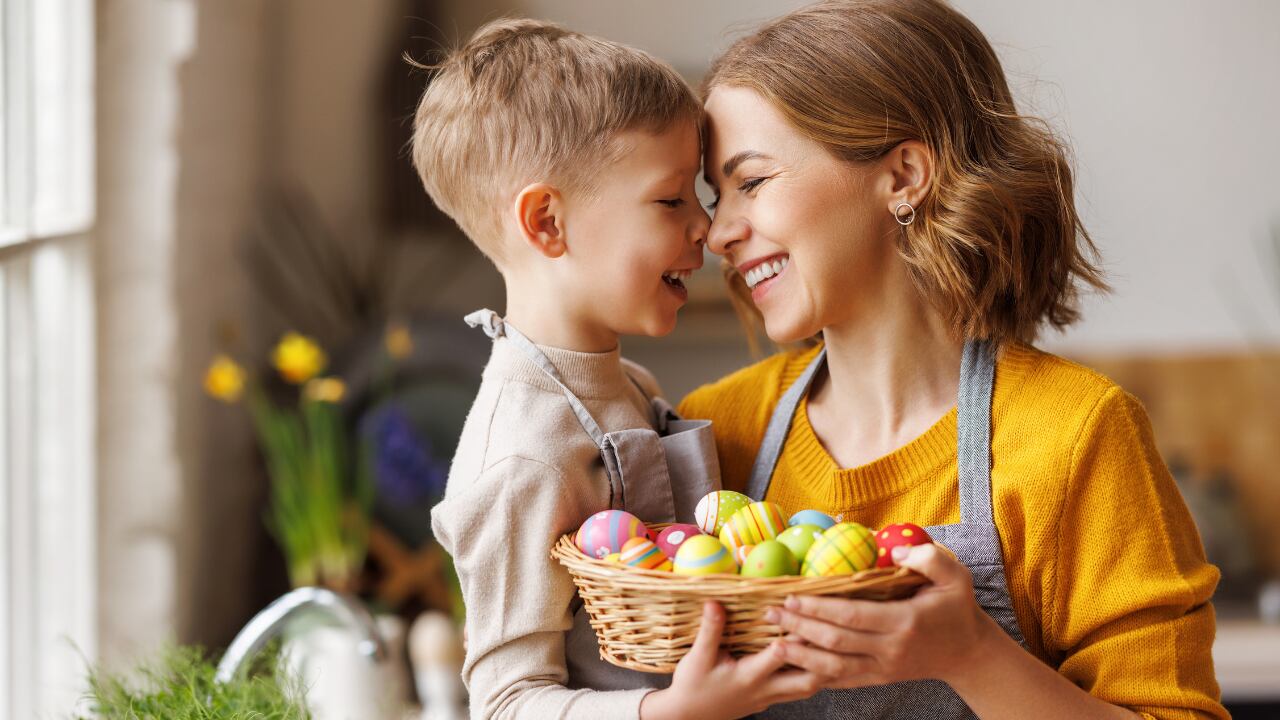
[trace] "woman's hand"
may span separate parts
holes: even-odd
[[[927,678],[948,680],[982,655],[984,647],[1003,632],[976,602],[969,570],[952,555],[931,544],[909,548],[894,548],[896,562],[919,572],[932,581],[910,599],[893,602],[878,602],[815,597],[791,597],[781,610],[771,610],[765,619],[778,624],[799,642],[788,641],[784,646],[786,662],[827,678],[826,687],[848,688]]]
[[[762,652],[736,660],[719,647],[726,615],[718,603],[706,602],[702,622],[692,648],[677,665],[670,687],[649,694],[641,701],[640,716],[642,720],[667,720],[736,718],[761,711],[773,704],[807,698],[819,689],[821,677],[802,670],[781,670],[786,664],[781,641],[776,641]]]
[[[826,678],[825,687],[850,688],[929,678],[946,681],[978,717],[988,720],[1018,719],[1033,716],[1044,719],[1113,718],[1133,719],[1135,713],[1092,696],[1024,650],[991,619],[975,601],[969,570],[952,555],[933,545],[894,548],[894,559],[899,565],[916,570],[932,581],[912,598],[891,603],[794,596],[767,618],[791,633],[784,646],[785,662]]]

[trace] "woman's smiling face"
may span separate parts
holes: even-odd
[[[792,342],[813,336],[826,327],[854,320],[876,311],[887,298],[883,287],[889,267],[902,264],[894,244],[899,228],[886,206],[893,191],[893,176],[876,162],[856,163],[841,160],[793,127],[773,105],[752,89],[720,85],[711,91],[706,103],[708,138],[704,166],[707,179],[718,197],[707,244],[715,253],[725,256],[746,279],[756,306],[762,313],[768,335],[776,342]]]

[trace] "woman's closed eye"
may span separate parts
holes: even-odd
[[[738,186],[737,190],[750,197],[758,187],[770,178],[768,177],[751,177],[746,179]],[[714,200],[706,205],[708,210],[715,210],[720,201],[720,197],[718,193]]]

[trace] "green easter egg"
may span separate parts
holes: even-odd
[[[796,558],[805,558],[810,548],[818,538],[822,536],[823,530],[820,526],[812,524],[800,524],[791,527],[777,536],[776,540],[787,546]]]
[[[795,556],[785,544],[775,540],[767,540],[758,544],[747,557],[740,573],[745,576],[756,577],[772,577],[799,574],[799,563]]]

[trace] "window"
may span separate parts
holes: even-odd
[[[88,233],[93,217],[93,21],[91,0],[0,0],[0,479],[0,718],[67,717],[83,689],[84,657],[94,658],[96,627],[93,358],[93,290]]]

